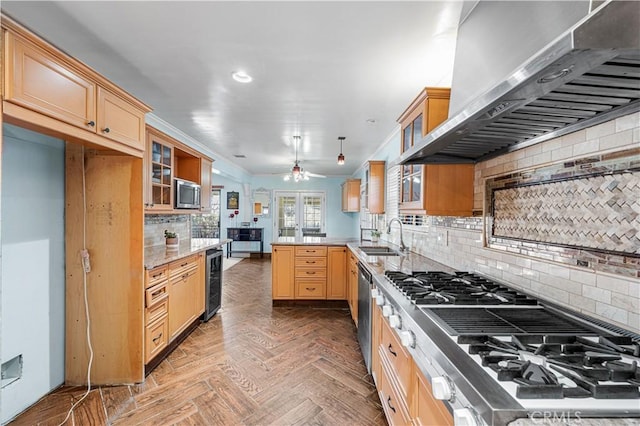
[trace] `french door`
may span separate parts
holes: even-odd
[[[281,237],[319,236],[325,234],[326,210],[326,196],[324,192],[295,191],[275,191],[275,206],[276,208],[274,216],[274,236]]]

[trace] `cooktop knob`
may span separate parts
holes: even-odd
[[[390,305],[384,305],[382,308],[382,314],[384,317],[388,317],[393,314],[393,307]]]
[[[481,423],[479,422],[477,417],[473,409],[466,407],[467,408],[455,409],[453,410],[454,420],[454,424],[457,426],[480,426]]]
[[[371,290],[371,297],[373,298],[377,298],[378,294],[379,294],[377,288],[375,288]]]
[[[451,382],[449,378],[445,376],[441,376],[432,378],[432,392],[435,399],[449,401],[453,399],[454,395],[454,387]]]
[[[383,295],[382,294],[378,294],[375,299],[376,299],[376,305],[380,306],[384,305],[385,301],[385,299]]]
[[[400,340],[402,345],[406,347],[411,347],[411,348],[415,347],[415,337],[414,333],[409,330],[405,331],[400,332]]]
[[[397,329],[401,328],[401,317],[398,315],[393,314],[395,315],[389,315],[389,322],[391,327]]]

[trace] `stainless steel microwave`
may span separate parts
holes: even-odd
[[[177,209],[200,209],[201,191],[200,185],[194,182],[181,179],[175,179],[175,188],[174,197],[175,201],[174,206]]]

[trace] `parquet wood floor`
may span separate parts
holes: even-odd
[[[77,407],[67,425],[349,425],[387,425],[371,378],[366,371],[356,338],[356,330],[347,310],[303,308],[271,308],[271,265],[269,260],[246,259],[224,272],[222,309],[207,323],[203,323],[139,385],[103,387],[91,391],[87,400]],[[84,394],[85,387],[63,387],[45,397],[14,420],[10,425],[57,425],[63,420],[72,403]]]

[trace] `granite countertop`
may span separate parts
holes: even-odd
[[[181,242],[177,250],[167,250],[166,245],[158,245],[145,248],[144,255],[144,263],[145,269],[152,269],[156,267],[187,256],[213,248],[221,247],[231,241],[230,239],[216,239],[195,238]]]
[[[371,246],[378,247],[389,247],[399,252],[399,246],[383,240],[376,242],[360,240],[356,238],[314,237],[306,236],[308,237],[280,237],[275,241],[271,243],[272,246],[281,245],[309,245],[346,246],[350,248],[356,255],[361,262],[365,263],[369,270],[375,274],[381,274],[387,270],[400,271],[408,273],[415,271],[441,271],[449,273],[453,273],[455,270],[440,263],[418,254],[409,251],[401,254],[401,256],[370,256],[358,248],[361,247]]]
[[[337,246],[344,246],[351,242],[356,242],[360,240],[353,238],[320,237],[310,236],[304,237],[280,237],[275,241],[271,243],[272,246],[279,245],[314,245]]]
[[[386,270],[403,272],[411,274],[414,271],[440,271],[450,273],[455,272],[455,269],[418,254],[408,251],[398,256],[374,256],[368,255],[358,248],[365,246],[388,247],[399,252],[400,250],[399,246],[385,241],[374,242],[366,241],[347,242],[347,246],[351,249],[361,262],[365,263],[368,269],[374,274],[383,274]]]

